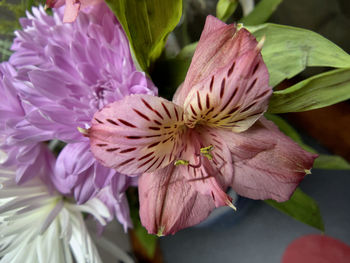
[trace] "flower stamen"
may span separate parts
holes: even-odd
[[[214,146],[213,145],[209,145],[209,146],[201,148],[200,151],[200,153],[205,157],[209,159],[207,160],[212,160],[213,158],[212,154],[210,153],[214,148]]]
[[[175,161],[174,164],[175,166],[180,165],[184,165],[189,166],[193,168],[199,168],[201,165],[201,159],[199,154],[195,154],[198,158],[199,156],[199,160],[198,164],[189,164],[191,163],[187,160],[180,159]]]
[[[187,165],[185,166],[189,165],[189,161],[180,159],[178,161],[177,159],[174,163],[175,166],[182,165]]]

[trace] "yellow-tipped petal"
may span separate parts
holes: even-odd
[[[304,170],[306,175],[312,174],[311,173],[311,169],[306,169]]]
[[[163,232],[165,227],[163,226],[162,226],[158,229],[157,236],[160,237],[164,236]]]
[[[234,211],[237,211],[237,209],[230,200],[226,199],[228,200],[226,202],[227,206],[231,207]]]
[[[266,39],[265,35],[264,34],[258,43],[257,48],[256,46],[257,50],[261,50],[263,46]]]
[[[88,135],[88,130],[80,127],[77,127],[78,131],[84,135]]]

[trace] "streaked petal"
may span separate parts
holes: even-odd
[[[273,123],[263,118],[248,130],[238,134],[223,130],[217,131],[226,142],[231,151],[234,165],[234,175],[232,188],[240,195],[254,199],[273,199],[279,202],[288,200],[299,183],[310,170],[317,155],[306,152],[288,137],[281,133]]]
[[[212,75],[216,75],[222,67],[232,63],[235,59],[256,46],[254,38],[247,30],[241,30],[237,31],[235,24],[227,25],[216,18],[212,16],[208,16],[202,33],[185,80],[182,89],[178,92],[174,98],[174,102],[181,106],[184,103],[185,99],[192,88],[196,85]]]
[[[244,28],[237,32],[235,37],[237,42],[248,42],[249,50],[245,47],[237,46],[237,49],[243,48],[246,51],[242,54],[241,50],[231,50],[232,53],[239,54],[226,64],[218,63],[216,66],[220,68],[215,74],[210,73],[203,81],[195,85],[191,90],[185,101],[184,106],[185,115],[184,118],[186,123],[189,127],[193,127],[199,122],[209,126],[214,127],[230,129],[235,132],[241,132],[247,129],[266,111],[268,104],[268,99],[272,93],[272,89],[268,86],[268,72],[260,53],[260,49],[256,42]],[[244,41],[240,38],[249,39]],[[222,54],[223,57],[228,54]]]
[[[233,169],[231,160],[232,160],[231,154],[225,143],[215,134],[215,130],[202,127],[194,131],[192,130],[185,135],[186,143],[184,148],[180,154],[179,159],[188,161],[190,165],[181,165],[179,168],[180,172],[190,185],[191,184],[199,193],[212,197],[216,207],[225,206],[232,200],[225,192],[227,188],[232,182]],[[201,149],[206,147],[212,147],[207,156],[201,153]]]
[[[213,159],[210,161],[211,165],[215,171],[214,175],[217,181],[222,185],[224,190],[232,184],[233,175],[233,166],[231,153],[226,143],[225,138],[221,138],[219,133],[217,133],[217,129],[207,127],[198,130],[201,139],[202,145],[209,146],[213,146],[213,150],[211,152]]]
[[[181,108],[171,102],[158,97],[147,95],[130,95],[121,100],[108,105],[95,114],[89,134],[92,152],[97,159],[104,165],[125,174],[133,174],[153,171],[159,168],[164,167],[176,158],[177,154],[183,143],[181,137],[186,129],[183,123],[183,112]]]
[[[191,184],[189,184],[182,174],[184,167],[170,165],[165,168],[158,170],[153,173],[147,173],[142,175],[139,180],[140,217],[142,223],[151,234],[166,235],[173,234],[179,230],[199,223],[206,218],[215,206],[214,202],[211,196],[203,195],[197,191]]]
[[[233,25],[227,25],[218,19],[214,17],[209,15],[207,19],[195,52],[189,69],[187,73],[185,81],[182,86],[181,91],[176,92],[173,101],[181,106],[184,102],[186,97],[191,89],[194,85],[202,80],[203,75],[202,72],[206,73],[215,70],[211,67],[208,71],[203,65],[207,65],[207,63],[215,59],[219,49],[224,46],[229,44],[229,39],[234,35],[236,31],[236,27]],[[232,46],[232,41],[230,43]],[[205,78],[207,74],[204,77]]]
[[[225,191],[232,181],[232,172],[231,153],[221,139],[213,130],[202,127],[199,131],[188,131],[184,137],[186,143],[179,156],[179,159],[189,161],[188,165],[171,165],[152,173],[146,173],[141,176],[139,180],[140,215],[143,224],[150,233],[163,235],[172,234],[183,228],[194,225],[205,219],[214,208],[231,204],[232,198],[225,193]],[[200,154],[200,149],[206,146],[214,146],[210,152],[212,159]]]

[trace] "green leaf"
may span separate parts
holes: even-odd
[[[146,229],[142,226],[139,219],[137,221],[133,220],[134,227],[133,230],[138,239],[138,240],[142,246],[149,257],[149,258],[153,258],[156,250],[158,236],[148,234]]]
[[[270,74],[270,85],[274,87],[282,81],[293,77],[304,70],[308,66],[316,66],[340,68],[350,68],[350,56],[335,44],[316,33],[311,31],[299,28],[273,24],[263,24],[263,25],[252,27],[246,27],[260,40],[264,35],[266,38],[262,51],[263,58]]]
[[[148,234],[146,229],[141,225],[139,214],[139,210],[138,193],[136,188],[129,188],[127,191],[127,195],[129,203],[130,211],[130,216],[132,220],[133,226],[133,232],[142,247],[144,252],[148,255],[149,259],[153,259],[156,251],[158,237],[157,236]]]
[[[173,30],[180,20],[182,12],[182,0],[106,0],[106,1],[115,14],[122,25],[130,42],[132,49],[141,69],[147,72],[152,64],[162,53],[168,34]]]
[[[341,170],[350,170],[350,163],[349,163],[343,158],[339,156],[335,155],[318,155],[320,156],[316,159],[313,167],[319,169]]]
[[[265,200],[265,202],[280,211],[288,215],[301,222],[311,226],[324,232],[324,225],[320,211],[318,206],[314,199],[304,193],[303,193],[298,187],[292,196],[287,202],[279,203],[273,200]]]
[[[255,7],[252,12],[251,12],[246,16],[241,19],[240,22],[241,23],[248,26],[261,24],[267,21],[268,19],[277,8],[279,5],[283,0],[261,0]]]
[[[273,121],[277,125],[281,132],[288,136],[297,143],[305,150],[312,153],[316,153],[318,152],[303,142],[301,137],[298,133],[290,124],[280,117],[276,115],[266,113],[265,116],[267,119]],[[350,164],[343,158],[339,156],[333,155],[319,154],[314,163],[313,168],[319,169],[340,170],[350,170]]]
[[[0,39],[0,61],[3,61],[8,60],[8,59],[12,53],[11,54],[10,47],[12,43],[11,41],[7,40]]]
[[[216,7],[216,17],[225,22],[235,11],[238,5],[238,0],[219,0]]]
[[[273,113],[300,112],[324,107],[346,100],[350,98],[350,69],[337,69],[313,76],[290,87],[284,90],[274,92],[270,100],[268,112]]]
[[[187,59],[191,61],[193,56],[198,43],[199,42],[194,42],[190,44],[185,46],[179,53],[176,57],[180,59]]]

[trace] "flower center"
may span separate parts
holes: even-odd
[[[114,87],[113,86],[110,80],[106,81],[104,81],[98,80],[96,84],[92,88],[92,98],[90,101],[90,106],[99,109],[103,108],[106,104],[110,103],[115,100],[114,97],[116,88]]]

